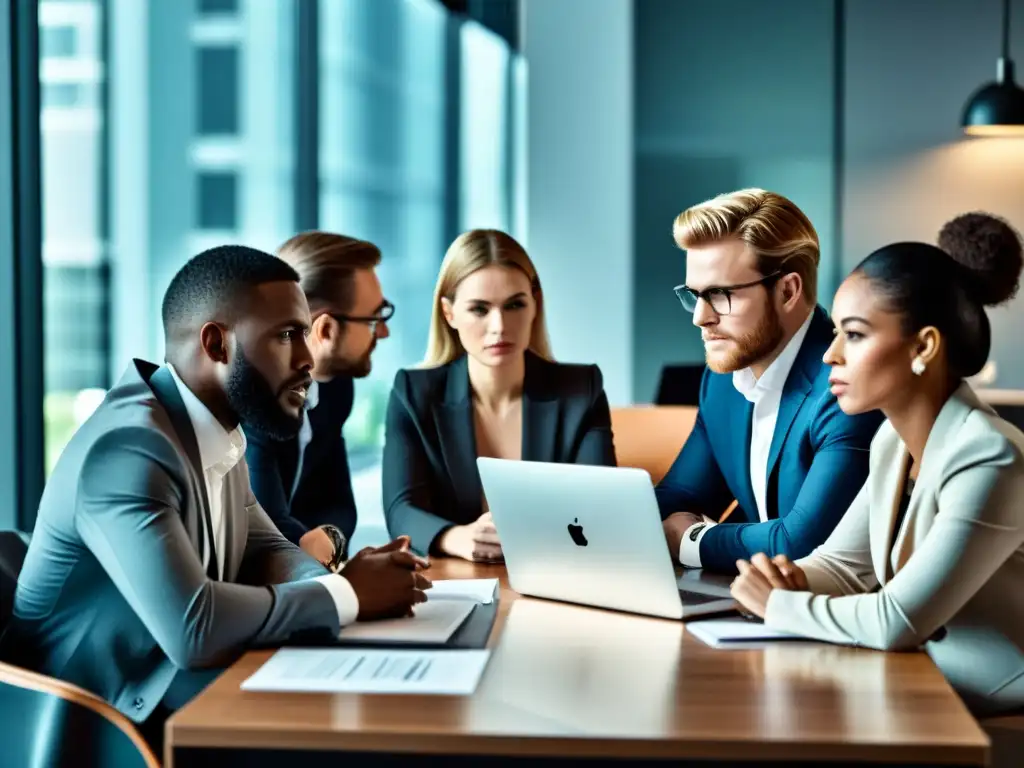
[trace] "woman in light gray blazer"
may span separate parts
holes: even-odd
[[[821,640],[887,650],[925,648],[971,709],[986,713],[1024,708],[1024,435],[981,402],[964,379],[981,371],[990,351],[991,331],[984,307],[999,304],[1015,295],[1023,262],[1020,237],[1003,221],[983,214],[966,214],[948,223],[940,233],[939,248],[921,243],[896,243],[870,254],[841,285],[832,305],[837,337],[823,359],[832,366],[832,390],[844,412],[852,414],[880,408],[887,418],[871,443],[869,478],[832,535],[811,555],[794,563],[759,555],[738,565],[740,572],[731,589],[737,600],[771,626]]]

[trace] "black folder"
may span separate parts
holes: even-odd
[[[477,603],[460,627],[443,643],[388,643],[377,641],[362,641],[351,639],[340,639],[323,630],[296,633],[289,640],[288,647],[325,647],[395,649],[407,649],[428,648],[437,650],[446,649],[483,649],[487,647],[487,643],[494,625],[500,602],[500,589],[496,589],[491,603]]]

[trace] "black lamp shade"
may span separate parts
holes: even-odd
[[[970,97],[963,111],[962,124],[966,134],[976,136],[1013,136],[1024,137],[1024,92],[1014,81],[1014,63],[1010,57],[1010,0],[1002,0],[1002,27],[1001,55],[998,60],[996,81],[983,86]]]
[[[988,136],[1007,135],[1024,135],[1024,90],[1011,79],[1000,82],[993,82],[982,87],[975,92],[968,101],[964,109],[962,121],[965,133],[972,135]]]

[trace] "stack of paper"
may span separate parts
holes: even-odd
[[[488,650],[406,651],[327,649],[281,649],[241,685],[242,690],[286,692],[441,694],[468,695],[475,691],[490,656]]]
[[[498,578],[490,579],[459,579],[434,581],[432,586],[427,592],[428,601],[443,599],[459,599],[468,600],[480,603],[489,604],[493,601],[498,584]]]
[[[719,648],[726,647],[742,648],[763,645],[765,641],[788,640],[799,640],[808,639],[801,636],[767,627],[762,623],[743,619],[724,618],[686,622],[686,628],[699,639],[711,646]]]
[[[339,640],[363,644],[397,644],[444,645],[466,620],[477,604],[492,603],[498,583],[497,579],[469,579],[465,580],[437,580],[427,592],[428,602],[415,606],[413,617],[354,623],[343,628],[339,635]]]
[[[473,610],[474,603],[462,600],[429,600],[414,607],[414,616],[401,618],[352,623],[342,629],[338,637],[343,641],[356,641],[360,643],[413,644],[444,644],[462,624]]]

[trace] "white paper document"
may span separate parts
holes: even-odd
[[[414,616],[401,618],[351,623],[340,630],[339,639],[343,641],[374,642],[393,644],[401,643],[418,644],[444,644],[465,621],[476,605],[469,600],[429,599],[413,608]]]
[[[492,604],[498,584],[498,578],[490,579],[454,579],[434,581],[431,588],[426,592],[428,600],[449,599],[463,599],[485,604]]]
[[[468,695],[475,691],[490,656],[489,650],[458,650],[442,651],[327,649],[286,648],[278,651],[256,672],[242,683],[241,689],[249,691],[346,693],[382,693]]]
[[[687,622],[685,626],[693,634],[708,645],[715,647],[748,647],[752,645],[762,645],[765,641],[788,640],[803,640],[808,638],[768,627],[761,623],[744,619],[724,618],[722,619],[711,619]]]

